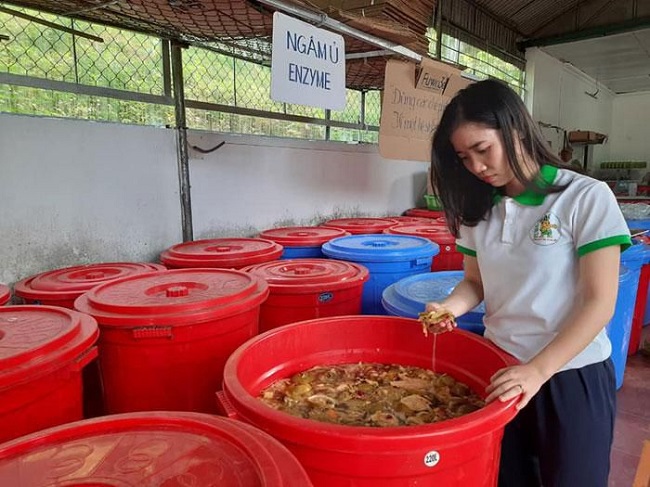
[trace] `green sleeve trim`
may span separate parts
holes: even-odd
[[[459,252],[472,257],[476,257],[477,255],[476,251],[474,250],[469,249],[460,245],[456,244],[456,250]]]
[[[579,256],[583,256],[589,253],[609,246],[620,245],[622,250],[627,249],[632,243],[630,235],[618,235],[616,236],[610,237],[592,242],[588,244],[581,246],[577,250]]]

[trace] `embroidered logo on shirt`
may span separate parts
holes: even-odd
[[[551,213],[546,213],[533,227],[530,232],[530,236],[533,242],[538,245],[552,245],[559,241],[560,237],[560,222],[558,218]]]

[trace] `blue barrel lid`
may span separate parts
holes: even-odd
[[[650,230],[650,219],[646,218],[640,219],[636,219],[626,218],[625,220],[627,224],[630,229],[645,230]]]
[[[650,246],[642,243],[636,243],[631,246],[621,253],[621,263],[633,269],[639,268],[645,264],[650,263]]]
[[[638,273],[632,271],[634,270],[630,268],[626,265],[620,265],[619,270],[619,285],[622,284],[626,283],[627,281],[632,279],[636,277]]]
[[[460,282],[464,275],[464,271],[441,271],[417,274],[403,279],[387,287],[382,293],[382,302],[387,311],[402,316],[417,317],[420,312],[424,311],[427,302],[440,301],[446,298]],[[475,309],[463,315],[463,319],[481,322],[485,309],[484,303],[480,303]]]
[[[426,238],[414,236],[383,234],[364,234],[336,238],[324,244],[321,249],[325,255],[331,258],[361,262],[398,262],[421,258],[431,258],[440,252],[439,246]]]

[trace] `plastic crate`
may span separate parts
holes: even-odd
[[[442,205],[440,201],[435,195],[425,194],[424,197],[427,207],[427,209],[432,210],[443,210]]]

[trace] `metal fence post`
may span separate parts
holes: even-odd
[[[193,231],[189,166],[186,114],[183,71],[182,60],[182,50],[185,46],[173,40],[171,48],[171,59],[174,94],[175,117],[177,138],[177,156],[179,180],[182,224],[183,240],[185,242],[193,240]]]

